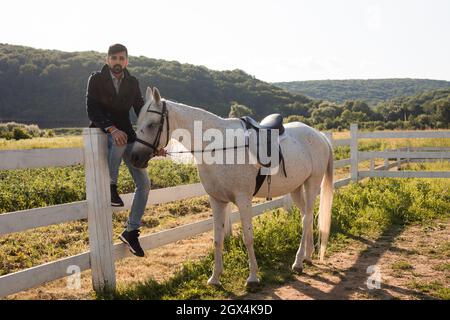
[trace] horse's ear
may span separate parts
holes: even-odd
[[[147,87],[145,97],[145,101],[148,101],[152,99],[153,97],[153,92],[151,87],[149,87],[151,86]]]
[[[155,87],[153,89],[153,98],[157,104],[161,101],[161,98],[159,90]]]

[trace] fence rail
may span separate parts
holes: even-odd
[[[409,139],[414,138],[449,138],[449,131],[391,131],[393,132],[385,131],[379,132],[362,132],[358,133],[358,139],[382,139],[393,138],[397,139],[401,138],[405,138]]]
[[[346,167],[344,166],[349,166],[351,163],[350,159],[343,159],[335,161],[334,162],[334,166],[335,170],[337,168]]]
[[[41,227],[72,221],[83,219],[87,219],[87,200],[52,206],[50,206],[0,214],[0,236],[6,234],[22,231],[34,228]]]
[[[384,132],[359,132],[357,124],[350,125],[351,145],[351,176],[353,181],[358,181],[359,178],[374,177],[392,177],[425,178],[449,178],[449,171],[410,171],[402,170],[401,172],[375,171],[373,167],[374,159],[381,158],[385,160],[385,166],[389,163],[389,159],[396,159],[398,166],[406,159],[408,163],[419,159],[426,160],[446,160],[450,159],[450,152],[448,148],[401,148],[401,150],[391,151],[369,151],[364,152],[358,151],[358,144],[360,139],[370,139],[425,138],[450,138],[450,131],[406,131]],[[360,171],[357,164],[365,160],[371,160],[370,171]]]
[[[413,158],[420,159],[450,159],[450,152],[419,152],[397,151],[386,151],[382,152],[372,151],[367,152],[358,152],[358,157],[360,160],[364,160],[378,158],[405,158],[409,159]]]
[[[20,150],[8,150],[0,151],[0,158],[2,161],[0,164],[0,170],[20,169],[31,168],[56,167],[61,167],[84,163],[84,153],[82,148],[55,148],[53,149],[42,149]]]
[[[186,199],[196,197],[203,196],[207,194],[203,187],[201,183],[196,184],[182,185],[160,189],[151,190],[149,196],[147,203],[147,206],[158,204],[162,204],[174,201]],[[134,193],[127,193],[129,194],[120,195],[124,203],[124,207],[113,207],[113,212],[121,211],[126,210],[131,208]]]
[[[130,209],[133,193],[122,195],[125,206],[120,208],[109,207],[109,182],[107,178],[106,147],[106,136],[97,129],[83,129],[84,148],[20,150],[0,151],[0,170],[32,168],[84,164],[85,168],[87,200],[41,208],[37,208],[0,214],[0,236],[29,229],[88,218],[89,242],[90,251],[16,272],[0,276],[0,297],[38,286],[48,282],[68,276],[67,269],[75,264],[82,271],[92,269],[92,278],[93,286],[96,291],[111,290],[115,289],[115,261],[132,255],[124,243],[113,244],[112,225],[112,212]],[[350,158],[334,161],[334,168],[350,166],[351,177],[335,181],[334,185],[336,189],[344,186],[360,178],[371,177],[443,177],[450,178],[450,172],[388,171],[412,159],[450,159],[449,148],[429,148],[427,153],[423,148],[414,152],[406,151],[358,152],[358,139],[377,138],[450,138],[450,132],[392,132],[360,133],[356,125],[351,125],[351,139],[332,139],[331,134],[326,134],[334,147],[350,145]],[[213,218],[204,220],[140,237],[142,247],[146,250],[152,249],[206,232],[213,229]],[[151,190],[147,206],[207,195],[202,185],[198,183],[161,189]],[[254,217],[268,210],[291,205],[291,199],[287,196],[253,206]],[[371,160],[370,171],[359,171],[358,164],[366,160]],[[239,211],[231,212],[228,220],[230,225],[239,221]],[[375,167],[373,162],[374,158],[385,158],[384,165]],[[390,158],[398,159],[394,163],[388,163]]]
[[[333,147],[342,146],[350,145],[351,139],[332,139],[332,145]]]

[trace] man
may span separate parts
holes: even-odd
[[[146,205],[151,184],[146,169],[140,169],[132,166],[130,159],[131,150],[136,136],[129,117],[129,112],[132,106],[137,117],[144,103],[139,86],[138,80],[128,72],[126,68],[128,64],[128,52],[126,47],[120,44],[114,44],[109,47],[106,62],[100,72],[92,73],[88,81],[86,97],[87,113],[91,123],[89,127],[97,127],[107,134],[108,142],[108,159],[110,179],[111,201],[112,206],[124,206],[117,190],[117,183],[120,164],[123,159],[132,177],[136,187],[129,217],[125,230],[120,234],[120,239],[129,246],[131,252],[137,256],[144,257],[144,252],[139,243],[139,229]],[[165,157],[166,151],[162,150],[157,154]]]

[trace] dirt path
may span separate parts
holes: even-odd
[[[432,227],[416,226],[409,226],[405,230],[397,229],[388,230],[375,240],[356,238],[351,241],[344,251],[334,253],[327,259],[325,264],[316,263],[312,266],[305,267],[303,274],[295,276],[295,280],[286,285],[266,288],[259,292],[246,296],[247,299],[375,299],[450,299],[450,219],[446,219],[434,223]],[[369,275],[374,280],[377,267],[381,278],[380,289],[368,289],[367,282]],[[369,266],[377,266],[370,273],[366,272]],[[375,282],[370,281],[373,288]]]

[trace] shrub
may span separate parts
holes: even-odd
[[[0,124],[0,137],[8,140],[13,139],[17,140],[24,139],[29,139],[33,137],[42,137],[46,135],[46,131],[42,130],[35,124],[28,125],[20,123],[12,122]]]
[[[32,137],[31,135],[26,132],[23,128],[22,128],[17,127],[13,129],[13,132],[12,136],[15,140],[26,139],[31,139]]]

